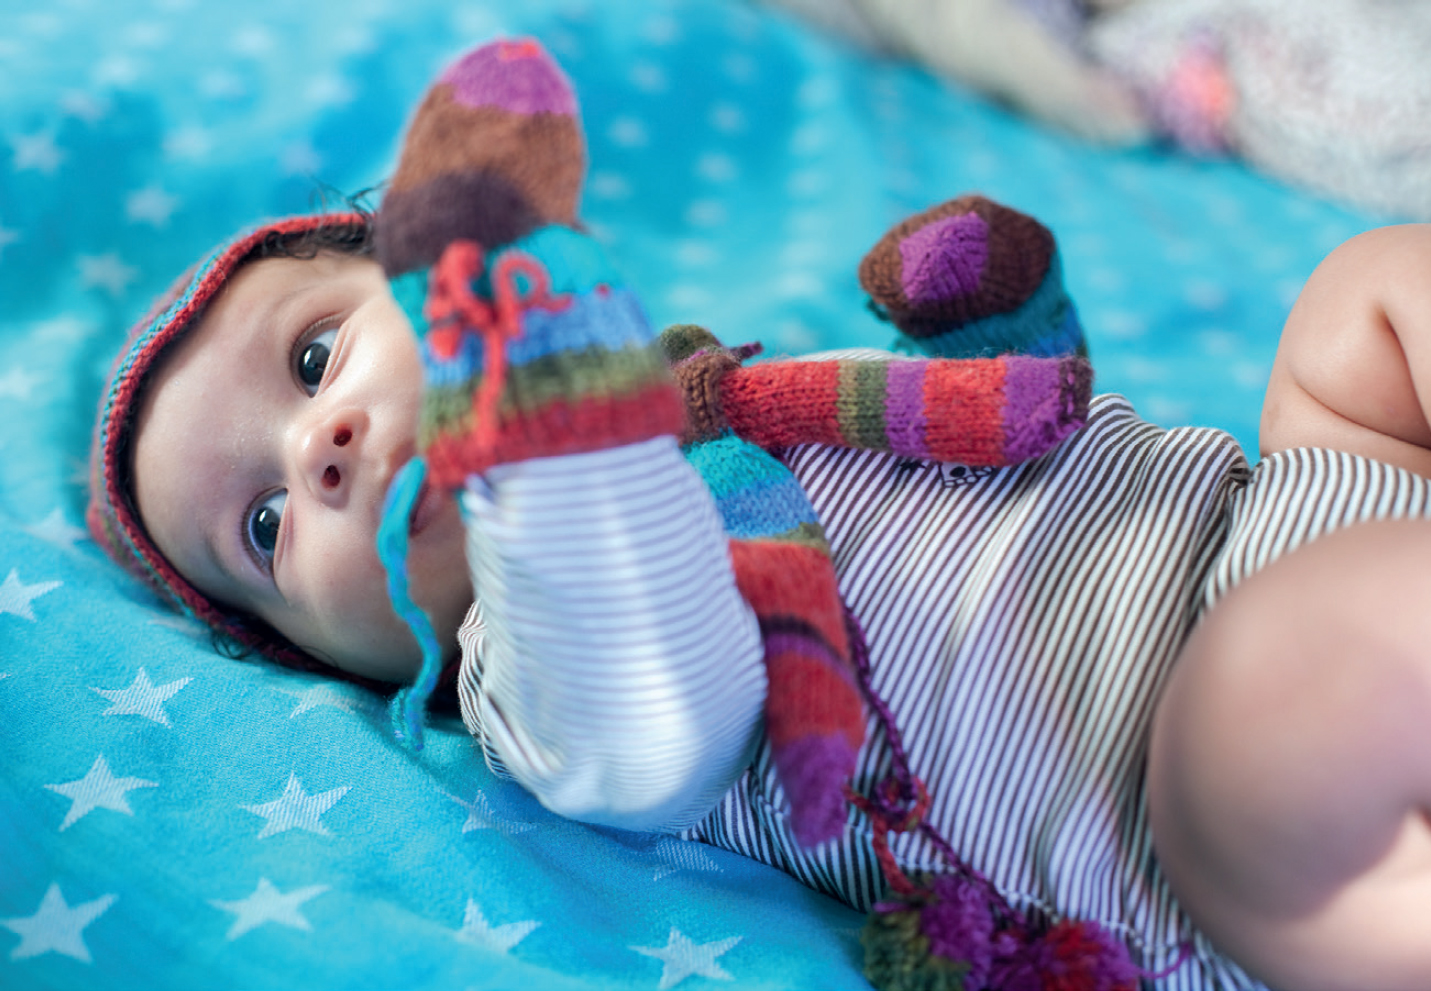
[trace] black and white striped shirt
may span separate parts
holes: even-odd
[[[1161,970],[1190,942],[1194,957],[1158,984],[1168,989],[1256,986],[1195,931],[1170,892],[1153,855],[1142,776],[1152,713],[1183,641],[1201,613],[1236,583],[1299,543],[1359,519],[1431,514],[1431,482],[1362,458],[1314,450],[1282,452],[1250,470],[1233,438],[1214,429],[1160,429],[1141,420],[1120,396],[1095,399],[1087,427],[1039,460],[1004,469],[974,469],[815,446],[783,452],[819,512],[833,549],[842,593],[867,632],[875,689],[893,710],[913,767],[934,799],[928,818],[967,862],[990,878],[1013,904],[1050,916],[1094,920],[1123,935],[1145,969]],[[852,812],[842,837],[809,851],[794,841],[767,748],[757,737],[750,766],[684,835],[749,855],[862,909],[884,892],[866,819]],[[462,681],[463,708],[493,762],[526,782],[478,709],[507,708],[484,691],[477,624],[464,633],[469,656]],[[602,704],[618,707],[575,728],[589,740],[614,724],[639,741],[637,721],[651,718],[650,695],[633,675],[626,697],[608,682],[625,676],[602,670]],[[701,692],[722,692],[747,707],[751,699],[730,684],[753,685],[748,643],[736,657],[692,665],[680,708]],[[673,827],[730,779],[732,754],[744,755],[752,739],[732,728],[715,773],[698,779]],[[872,718],[854,784],[866,793],[891,770],[887,740]],[[940,869],[939,854],[916,833],[892,837],[892,848],[905,869]],[[480,597],[494,587],[474,557]]]

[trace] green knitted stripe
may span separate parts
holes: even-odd
[[[837,425],[847,444],[853,447],[874,450],[889,450],[889,444],[884,415],[887,389],[887,362],[863,361],[840,361],[836,407]]]
[[[595,347],[576,352],[566,351],[542,357],[517,368],[508,368],[506,388],[498,405],[498,414],[502,417],[533,412],[560,398],[574,400],[590,396],[630,394],[669,376],[669,371],[659,351],[649,344],[628,346],[618,351]],[[472,402],[479,380],[473,383],[441,388],[430,388],[424,398],[422,431],[424,440],[437,434],[462,432],[468,427]]]
[[[827,556],[831,556],[831,547],[820,523],[802,523],[791,529],[767,539],[804,546],[817,550]]]

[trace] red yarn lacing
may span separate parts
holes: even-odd
[[[450,242],[431,271],[430,288],[423,312],[432,328],[427,340],[438,357],[446,361],[455,356],[465,333],[479,333],[483,341],[483,377],[472,402],[475,417],[474,440],[478,450],[492,450],[497,437],[496,406],[505,386],[507,369],[506,342],[522,336],[521,312],[534,308],[557,311],[568,305],[569,300],[551,296],[548,272],[533,256],[517,250],[507,251],[497,262],[491,274],[492,302],[479,298],[470,288],[485,266],[482,246],[473,240],[460,239]],[[525,292],[516,279],[520,273],[527,281]]]

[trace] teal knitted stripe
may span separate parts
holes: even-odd
[[[427,297],[430,268],[423,268],[408,272],[389,280],[390,291],[400,308],[407,317],[419,340],[427,334],[429,327],[423,312],[423,307]]]
[[[710,488],[728,534],[739,539],[774,538],[803,524],[817,524],[818,519],[802,488],[788,469],[763,450],[730,433],[711,441],[689,446],[685,451],[686,457]]]
[[[599,285],[614,286],[620,284],[620,277],[608,261],[602,248],[590,237],[565,226],[551,225],[532,232],[509,245],[488,254],[484,261],[484,271],[475,282],[474,291],[483,298],[491,297],[490,273],[495,270],[503,257],[512,252],[522,252],[540,260],[548,274],[551,294],[588,293]]]

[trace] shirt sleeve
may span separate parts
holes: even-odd
[[[755,617],[736,589],[725,532],[708,490],[670,436],[628,446],[504,465],[469,479],[462,501],[467,530],[467,551],[477,602],[460,635],[464,652],[458,688],[463,717],[495,770],[515,778],[552,811],[577,820],[638,830],[680,830],[708,813],[745,769],[758,742],[766,685],[762,645]]]

